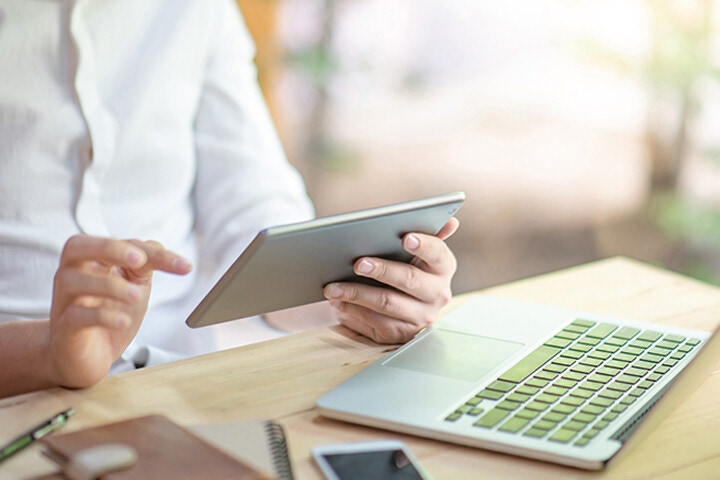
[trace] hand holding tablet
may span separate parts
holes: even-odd
[[[199,327],[325,300],[322,289],[332,282],[345,281],[378,284],[372,280],[354,275],[353,266],[358,258],[369,256],[407,262],[413,257],[403,249],[402,236],[410,232],[436,235],[465,201],[464,193],[458,192],[431,198],[316,219],[311,221],[270,228],[261,231],[196,308],[185,323],[192,327]]]

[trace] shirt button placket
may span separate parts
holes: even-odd
[[[91,156],[83,175],[83,180],[76,210],[76,221],[83,232],[91,235],[110,236],[104,219],[102,204],[103,183],[107,169],[114,155],[117,124],[104,106],[99,90],[96,54],[91,34],[89,30],[91,24],[90,11],[93,2],[77,0],[72,7],[70,30],[76,47],[78,59],[75,80],[75,89],[89,133],[91,145],[90,150]]]

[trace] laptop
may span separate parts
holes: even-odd
[[[640,438],[703,381],[720,356],[720,334],[638,321],[479,294],[471,298],[393,353],[388,354],[318,399],[316,404],[322,416],[591,470],[602,469]]]

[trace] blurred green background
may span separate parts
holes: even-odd
[[[714,1],[577,0],[239,0],[257,44],[260,80],[289,158],[302,171],[320,216],[457,190],[465,190],[469,200],[458,215],[463,227],[450,242],[460,262],[453,289],[458,293],[615,255],[623,255],[669,268],[711,283],[720,283],[720,88],[717,65],[720,60],[719,13]]]

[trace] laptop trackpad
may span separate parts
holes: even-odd
[[[521,348],[525,344],[510,341],[439,329],[435,329],[429,334],[421,338],[410,347],[400,352],[383,364],[387,366],[469,381],[477,381]]]

